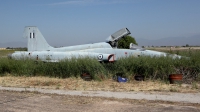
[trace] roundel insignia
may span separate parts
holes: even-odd
[[[103,59],[103,55],[101,54],[99,54],[98,57],[99,60]]]

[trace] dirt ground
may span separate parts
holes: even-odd
[[[182,98],[189,97],[184,94],[200,94],[200,86],[198,83],[190,84],[191,85],[181,84],[175,85],[167,84],[157,81],[152,81],[136,82],[136,81],[125,83],[120,83],[110,80],[100,81],[102,82],[94,81],[84,81],[81,79],[67,78],[69,79],[62,79],[42,77],[13,77],[7,76],[5,77],[0,77],[0,88],[13,88],[11,89],[0,89],[0,112],[49,112],[60,112],[64,111],[71,112],[108,112],[134,112],[136,111],[143,112],[200,112],[200,103],[195,103],[179,101],[153,100],[137,99],[131,99],[127,97],[123,98],[111,97],[106,97],[106,95],[104,94],[113,95],[109,92],[119,93],[124,92],[130,96],[129,92],[136,92],[135,96],[139,95],[140,92],[146,92],[142,95],[149,98],[152,96],[157,96],[152,98],[157,99],[161,96],[161,100],[164,96],[169,97],[176,92],[183,94]],[[92,96],[84,96],[85,91],[100,91],[104,92],[103,96],[96,96],[99,94],[95,94]],[[54,90],[59,91],[66,91],[68,94],[63,95],[49,92],[47,93],[43,93],[39,91],[40,89],[48,91]],[[83,95],[69,95],[70,91],[78,92],[82,92]],[[189,96],[190,99],[198,100],[199,99],[198,95],[194,98]],[[19,92],[15,90],[20,88],[26,91]],[[37,91],[27,91],[29,89],[39,90]],[[161,91],[161,95],[153,94]],[[166,94],[167,91],[170,95]]]
[[[133,112],[137,111],[142,112],[192,112],[199,112],[200,110],[200,104],[184,103],[179,103],[160,101],[135,100],[125,99],[106,98],[100,97],[75,96],[65,95],[47,94],[43,94],[35,92],[22,92],[6,91],[2,91],[1,89],[0,94],[0,111],[3,112],[28,112],[26,111],[33,112],[63,112],[61,111],[74,112],[105,112],[109,111],[110,112]]]

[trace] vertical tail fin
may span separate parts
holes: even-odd
[[[47,51],[52,49],[53,47],[50,46],[45,39],[39,30],[36,26],[27,26],[26,28],[25,26],[24,34],[23,36],[28,39],[28,44],[27,48],[28,46],[28,51]]]

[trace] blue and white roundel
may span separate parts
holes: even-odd
[[[102,60],[103,59],[103,55],[101,54],[99,54],[98,57],[99,60]]]

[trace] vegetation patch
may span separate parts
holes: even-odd
[[[185,56],[185,58],[177,59],[173,59],[170,57],[151,57],[143,56],[138,58],[134,57],[130,57],[121,59],[113,63],[99,63],[96,59],[86,58],[77,58],[79,59],[74,58],[69,60],[64,60],[60,62],[56,63],[45,63],[40,61],[28,60],[15,60],[4,58],[0,58],[0,76],[7,76],[7,74],[14,76],[23,76],[27,77],[38,76],[42,76],[58,78],[67,78],[72,77],[79,78],[84,73],[88,73],[92,76],[93,80],[105,80],[112,79],[113,76],[117,74],[121,74],[122,76],[128,78],[130,82],[130,80],[134,80],[134,75],[144,75],[146,80],[159,80],[164,82],[168,82],[169,74],[183,74],[183,82],[186,83],[200,82],[200,52],[197,50],[188,50],[186,51],[179,51],[179,55]],[[46,85],[50,84],[47,81]]]

